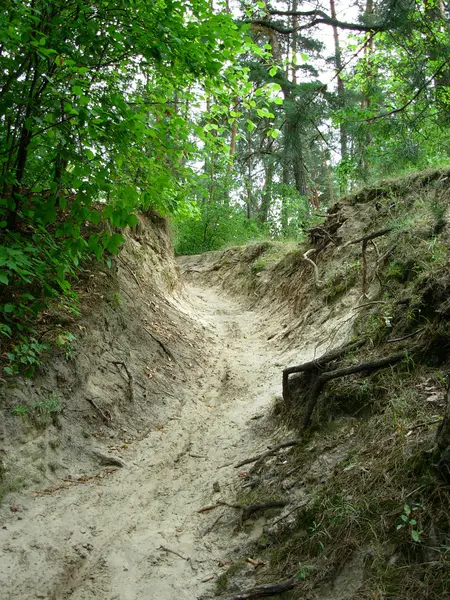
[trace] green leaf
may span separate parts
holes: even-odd
[[[130,214],[128,217],[128,225],[131,227],[135,227],[139,222],[139,220],[135,214]]]
[[[417,542],[421,543],[420,537],[420,533],[416,530],[413,529],[411,532],[411,536],[414,541]]]
[[[251,132],[256,128],[256,126],[251,120],[247,119],[247,129],[250,133]]]
[[[277,66],[273,66],[269,71],[269,75],[272,77],[275,76],[278,71],[278,67]]]
[[[8,285],[9,281],[8,277],[5,272],[0,272],[0,282],[6,285]]]

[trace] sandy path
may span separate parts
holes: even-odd
[[[7,600],[26,600],[34,598],[88,600],[190,600],[212,596],[215,581],[202,582],[209,574],[220,574],[219,561],[250,536],[244,532],[232,534],[232,527],[226,524],[234,509],[226,509],[226,517],[210,533],[203,535],[222,509],[200,514],[198,508],[219,499],[232,499],[237,475],[232,466],[224,467],[265,447],[263,422],[251,418],[264,414],[280,389],[280,356],[262,334],[258,313],[244,310],[235,302],[215,290],[190,287],[190,303],[183,308],[204,325],[208,357],[195,389],[183,390],[185,405],[163,430],[151,431],[145,439],[133,445],[125,468],[102,480],[68,488],[51,495],[34,498],[29,494],[19,500],[24,510],[12,515],[4,507],[0,532],[0,598]],[[188,561],[158,549],[161,545],[192,559]],[[213,493],[213,482],[218,482],[221,492]],[[259,535],[256,527],[252,535]]]

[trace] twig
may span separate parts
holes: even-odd
[[[113,421],[112,420],[111,416],[106,414],[94,401],[94,400],[90,398],[86,398],[86,399],[91,405],[99,414],[105,423],[109,424]]]
[[[249,505],[234,503],[228,503],[224,501],[220,501],[219,504],[233,508],[240,509],[243,511],[241,517],[241,521],[248,519],[252,514],[260,510],[271,508],[277,508],[286,506],[289,502],[281,500],[279,501],[274,500],[274,501],[269,500],[264,502]]]
[[[119,256],[119,259],[122,264],[129,272],[133,277],[135,280],[137,284],[139,289],[142,291],[142,288],[140,283],[136,275],[131,269],[127,263],[123,260],[121,256]]]
[[[420,423],[413,426],[408,427],[408,432],[412,431],[419,428],[428,426],[438,424],[442,422],[442,418],[441,418],[430,421]]]
[[[386,302],[384,301],[371,301],[357,306],[352,309],[353,310],[358,310],[365,307],[377,304],[386,304]]]
[[[299,578],[295,575],[289,579],[279,582],[266,584],[252,588],[232,596],[228,596],[225,600],[246,600],[263,597],[272,596],[291,590],[299,584]]]
[[[156,549],[162,551],[173,554],[186,561],[190,562],[191,559],[189,557],[185,557],[176,551],[170,549],[166,547],[161,545],[161,546]]]
[[[142,327],[152,339],[157,342],[157,343],[164,352],[164,353],[168,355],[170,359],[176,362],[174,355],[171,352],[161,340],[154,334],[148,329],[146,327]]]
[[[210,505],[204,506],[197,510],[198,514],[199,513],[207,512],[216,508],[220,506],[222,504],[217,504],[213,505]]]
[[[295,507],[290,511],[284,515],[283,515],[271,524],[271,526],[273,526],[277,524],[289,516],[293,513],[301,508],[302,508],[307,505],[309,501],[306,501],[299,505],[298,505]]]
[[[260,460],[277,453],[281,449],[288,447],[294,446],[298,444],[298,440],[290,440],[292,441],[283,442],[272,448],[256,456],[246,459],[235,465],[235,468],[238,468],[247,464],[260,461]]]
[[[129,390],[129,398],[130,402],[134,402],[135,398],[134,387],[134,378],[130,371],[129,370],[125,362],[115,360],[111,362],[114,364],[123,366],[128,378]]]
[[[207,527],[201,536],[202,537],[204,537],[210,533],[211,533],[214,528],[222,518],[223,518],[224,514],[222,514],[218,516],[211,525]]]

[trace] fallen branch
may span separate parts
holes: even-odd
[[[321,357],[312,361],[300,365],[289,367],[283,370],[282,387],[282,396],[285,401],[289,401],[289,376],[293,374],[310,371],[315,372],[321,372],[326,365],[331,362],[342,357],[344,355],[349,352],[359,348],[367,341],[365,340],[360,340],[345,345],[335,350],[325,354]]]
[[[130,402],[134,402],[135,398],[134,389],[134,378],[130,371],[129,370],[125,362],[121,361],[116,361],[116,360],[111,362],[114,364],[123,366],[128,378],[129,390],[129,398]]]
[[[228,596],[225,600],[244,600],[272,596],[294,589],[299,583],[298,576],[294,576],[289,579],[280,582],[261,585],[247,590],[232,596]]]
[[[268,457],[277,453],[281,449],[288,447],[294,446],[298,444],[298,440],[290,440],[292,441],[283,442],[272,448],[258,455],[244,460],[237,464],[236,464],[234,468],[238,468],[245,465],[253,462],[257,462]]]
[[[313,260],[309,258],[309,254],[317,252],[317,248],[312,248],[303,254],[303,259],[307,262],[313,267],[314,271],[314,275],[315,283],[316,287],[320,287],[323,283],[320,279],[320,275],[319,270],[316,264]]]

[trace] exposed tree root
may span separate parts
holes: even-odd
[[[121,361],[115,361],[117,360],[111,362],[116,365],[123,366],[128,378],[129,388],[129,398],[130,402],[134,402],[135,398],[134,389],[134,378],[127,366],[125,362]]]
[[[276,500],[270,500],[263,502],[249,505],[234,503],[230,503],[223,501],[218,502],[218,506],[227,506],[233,508],[240,509],[243,511],[240,520],[242,522],[248,519],[252,515],[256,512],[260,510],[264,510],[268,508],[282,508],[288,505],[288,502],[283,500],[278,501]]]
[[[367,242],[379,237],[383,236],[392,231],[392,228],[385,228],[385,229],[363,236],[354,240],[351,240],[342,245],[340,248],[343,249],[350,245],[352,245],[363,242]]]
[[[147,328],[143,326],[143,330],[147,332],[147,333],[159,346],[163,351],[172,361],[176,362],[176,360],[173,354],[161,340],[159,337],[158,337]]]
[[[358,340],[358,341],[350,343],[328,353],[317,359],[303,364],[286,368],[283,372],[282,387],[282,392],[283,398],[287,403],[290,399],[289,382],[289,376],[296,373],[307,373],[313,375],[318,375],[331,362],[340,358],[346,354],[361,347],[367,340]]]
[[[308,396],[304,421],[304,427],[306,428],[310,426],[312,414],[317,403],[319,396],[328,382],[335,379],[358,373],[365,373],[368,375],[375,371],[395,364],[405,359],[407,355],[405,350],[396,354],[373,361],[369,362],[361,363],[332,371],[323,372],[315,381],[314,385],[310,389]],[[419,349],[415,348],[408,351],[408,355],[414,354]]]
[[[372,241],[376,238],[383,236],[392,231],[392,228],[385,228],[385,229],[374,232],[371,234],[361,237],[357,239],[346,242],[341,248],[342,249],[348,246],[353,244],[362,243],[362,293],[363,297],[367,297],[367,257],[366,255],[368,242]],[[380,258],[378,255],[377,264],[377,268]],[[379,253],[377,248],[377,255]]]
[[[288,447],[294,446],[298,444],[298,440],[290,440],[292,441],[283,442],[279,444],[256,456],[246,459],[235,465],[235,468],[238,468],[247,464],[254,462],[258,463],[260,461],[262,462],[265,458],[273,455],[277,453],[281,449]]]
[[[100,408],[95,402],[92,398],[86,398],[87,402],[95,409],[105,423],[109,425],[112,423],[112,418],[109,412],[109,410],[107,413]]]
[[[405,351],[369,362],[364,362],[338,369],[330,370],[326,370],[329,363],[342,357],[346,354],[361,347],[367,340],[358,340],[358,341],[350,343],[324,355],[318,359],[300,365],[287,368],[283,372],[283,399],[287,402],[291,401],[289,386],[289,375],[297,373],[303,373],[303,382],[305,390],[306,406],[304,421],[304,427],[306,428],[310,425],[312,414],[317,403],[319,396],[328,382],[334,379],[358,373],[364,373],[367,375],[375,371],[395,364],[404,359],[407,355]],[[416,347],[408,350],[409,355],[415,354],[420,348]]]
[[[289,579],[280,582],[261,585],[247,590],[232,596],[228,596],[225,600],[244,600],[272,596],[294,589],[299,583],[297,576],[294,576]]]
[[[319,270],[316,264],[309,256],[312,253],[316,253],[319,251],[315,248],[312,248],[303,254],[303,259],[307,262],[312,266],[314,270],[314,274],[315,284],[317,288],[319,288],[323,285],[323,281],[320,280],[320,275]]]

